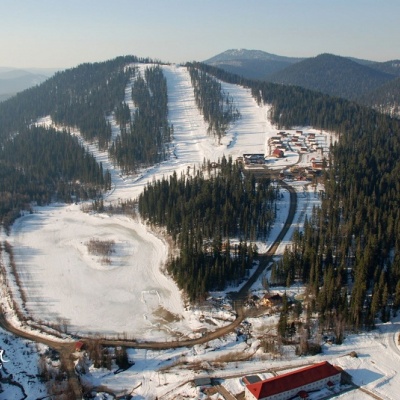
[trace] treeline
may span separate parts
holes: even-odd
[[[132,56],[119,58],[101,63],[86,64],[58,73],[40,85],[21,92],[11,99],[0,103],[0,219],[7,226],[19,215],[19,210],[28,207],[29,202],[36,201],[40,204],[45,204],[52,200],[69,201],[76,199],[96,198],[102,190],[111,188],[111,176],[108,171],[104,171],[81,145],[77,139],[70,136],[68,132],[59,133],[34,126],[39,117],[50,115],[54,122],[73,128],[77,127],[86,140],[97,142],[102,149],[108,146],[111,130],[106,118],[123,101],[125,94],[125,87],[132,71],[126,66],[133,62],[147,61]]]
[[[336,132],[340,134],[348,131],[351,126],[355,123],[359,124],[363,118],[378,118],[378,113],[348,100],[333,97],[296,86],[289,86],[261,81],[247,79],[208,65],[200,63],[193,63],[188,65],[208,73],[219,79],[229,83],[241,85],[250,89],[255,100],[260,104],[264,103],[271,105],[270,119],[277,125],[279,129],[288,129],[294,126],[312,126],[316,128]]]
[[[119,104],[116,110],[116,117],[121,127],[121,133],[112,144],[109,150],[109,154],[114,161],[125,172],[133,172],[142,167],[157,163],[166,159],[168,155],[168,148],[166,144],[170,142],[173,132],[173,128],[168,125],[168,104],[167,83],[160,66],[156,66],[146,68],[144,77],[138,74],[132,86],[132,99],[136,108],[133,117],[131,118],[129,107],[124,103]]]
[[[325,192],[321,208],[315,211],[313,216],[305,225],[304,230],[294,235],[292,248],[287,250],[277,271],[278,278],[289,283],[295,279],[304,279],[309,285],[309,290],[314,298],[312,305],[314,311],[319,311],[323,321],[327,327],[373,327],[377,316],[386,322],[400,306],[400,243],[398,239],[400,232],[400,215],[398,205],[400,201],[400,185],[398,177],[400,170],[400,132],[399,121],[374,113],[364,113],[359,120],[353,117],[353,124],[341,137],[341,141],[332,147],[332,168],[326,173]]]
[[[340,138],[339,142],[333,145],[331,151],[330,170],[325,173],[325,192],[321,206],[305,224],[304,230],[295,234],[292,247],[285,252],[280,266],[276,266],[275,277],[282,283],[291,283],[295,279],[301,279],[308,283],[310,306],[315,311],[319,311],[324,327],[343,330],[346,326],[351,328],[372,327],[377,316],[385,321],[400,307],[400,215],[399,211],[400,197],[400,121],[345,100],[330,97],[299,88],[274,85],[262,82],[248,81],[205,65],[205,71],[212,72],[219,78],[249,86],[257,100],[272,105],[272,120],[283,128],[304,125],[337,132]]]
[[[0,211],[1,223],[7,228],[19,214],[21,209],[29,209],[30,203],[34,201],[41,205],[47,204],[53,200],[68,202],[75,200],[93,198],[100,194],[110,179],[108,171],[103,171],[102,166],[97,163],[93,156],[82,147],[77,138],[72,136],[67,131],[61,132],[41,127],[34,127],[30,128],[22,128],[16,136],[5,141],[0,149]]]
[[[208,133],[216,137],[220,140],[222,136],[224,136],[228,128],[230,123],[236,120],[240,117],[240,113],[235,106],[232,98],[229,94],[224,92],[220,83],[213,77],[204,71],[196,68],[189,63],[187,67],[190,74],[192,86],[193,86],[195,99],[197,106],[202,113],[205,121],[208,123]]]
[[[358,98],[357,101],[360,103],[375,109],[379,111],[395,117],[400,118],[400,77],[394,80],[393,80],[373,91],[369,92],[365,95]]]
[[[101,148],[105,148],[109,140],[111,131],[105,119],[123,99],[126,85],[131,73],[125,66],[130,63],[142,61],[133,56],[128,57],[121,57],[105,62],[79,65],[78,67],[59,72],[40,85],[26,90],[18,94],[14,97],[0,104],[0,138],[3,138],[34,122],[40,117],[50,115],[54,122],[71,127],[78,127],[85,139],[98,141]]]
[[[256,183],[254,176],[244,179],[240,167],[224,157],[217,169],[210,164],[204,164],[202,170],[198,170],[192,175],[178,177],[175,173],[171,176],[148,185],[139,198],[139,213],[153,225],[164,226],[175,241],[180,251],[179,256],[171,260],[168,265],[169,270],[180,287],[185,290],[191,300],[203,298],[209,290],[222,289],[230,282],[237,282],[244,277],[247,269],[251,268],[256,252],[255,246],[246,242],[250,240],[265,239],[269,232],[275,215],[274,202],[277,194],[267,179]],[[231,245],[229,239],[233,237],[241,238],[239,244]]]

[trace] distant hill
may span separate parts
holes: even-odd
[[[398,115],[398,82],[395,77],[400,77],[400,60],[394,60],[383,62],[379,62],[351,57],[343,57],[330,54],[322,54],[312,58],[298,58],[281,56],[258,50],[232,49],[221,53],[203,62],[204,63],[250,79],[264,80],[275,83],[298,86],[331,95],[356,101],[392,115]]]
[[[384,72],[370,66],[364,65],[344,57],[328,54],[322,54],[316,57],[306,59],[290,66],[285,69],[274,74],[266,77],[267,81],[289,85],[294,85],[336,96],[354,100],[370,91],[374,90],[387,83],[395,79],[395,75]]]
[[[0,69],[0,102],[30,87],[34,86],[43,82],[57,71],[54,69],[40,69],[24,70],[12,68],[2,67]]]
[[[394,80],[387,83],[372,91],[368,93],[355,100],[361,104],[371,107],[381,112],[400,118],[400,77]]]
[[[392,60],[390,61],[373,63],[369,65],[372,68],[380,71],[400,77],[400,60]]]
[[[303,60],[302,58],[286,57],[273,54],[258,50],[235,49],[231,49],[217,55],[203,62],[210,65],[220,68],[232,73],[251,79],[264,79],[266,76],[282,70],[293,64]]]

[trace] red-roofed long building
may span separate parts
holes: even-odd
[[[332,384],[340,383],[342,370],[338,367],[333,366],[329,362],[325,361],[313,365],[255,383],[246,385],[245,392],[245,396],[246,400],[285,400],[293,398],[301,392],[304,393],[332,386]]]

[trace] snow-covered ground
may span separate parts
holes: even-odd
[[[69,332],[80,335],[98,333],[146,340],[167,341],[182,337],[196,337],[205,329],[212,330],[233,318],[229,311],[219,312],[212,310],[206,318],[200,318],[204,311],[188,307],[174,282],[163,270],[169,249],[162,236],[150,231],[140,220],[118,215],[83,213],[81,204],[64,205],[54,204],[47,207],[36,207],[33,214],[26,215],[16,221],[9,236],[2,232],[0,240],[7,241],[13,246],[17,268],[26,298],[26,312],[37,320],[66,324]],[[224,377],[258,372],[269,377],[268,369],[288,365],[292,366],[327,359],[348,369],[358,383],[367,387],[385,398],[396,398],[397,378],[394,372],[399,364],[398,351],[392,339],[397,325],[383,325],[381,334],[376,333],[348,338],[343,346],[325,346],[325,355],[312,358],[298,358],[290,356],[280,361],[273,361],[264,355],[257,353],[258,340],[237,340],[236,333],[194,348],[163,351],[129,350],[129,354],[135,365],[126,371],[115,375],[111,371],[94,370],[83,378],[92,385],[105,387],[116,392],[133,392],[138,399],[202,398],[197,389],[186,383],[199,376]],[[268,153],[268,139],[279,131],[268,120],[269,105],[258,106],[248,89],[224,83],[223,88],[233,99],[242,117],[231,126],[220,145],[207,135],[207,127],[196,106],[188,72],[182,67],[172,65],[163,67],[167,79],[169,119],[175,128],[170,160],[147,169],[137,176],[125,176],[109,161],[105,152],[99,152],[94,145],[86,144],[112,175],[113,187],[104,200],[114,204],[121,200],[137,198],[147,183],[176,171],[181,172],[208,159],[215,162],[224,155],[235,158],[247,153]],[[313,206],[319,204],[318,189],[299,182],[294,184],[298,193],[298,207],[294,225],[278,250],[278,255],[282,253],[296,227],[301,227],[304,217],[311,214]],[[288,212],[289,194],[281,189],[277,218],[267,242],[257,242],[260,253],[266,251],[282,227]],[[100,257],[89,253],[87,244],[90,239],[114,241],[114,251],[110,256],[110,263],[103,263]],[[301,165],[310,163],[310,156],[287,151],[285,159],[269,159],[269,165],[276,169],[284,169],[297,162]],[[224,379],[224,384],[233,392],[243,391],[243,387],[237,378]],[[344,355],[353,349],[361,355],[357,360]],[[317,133],[329,139],[329,135],[303,126],[304,131]],[[110,116],[114,138],[119,128]],[[226,365],[225,360],[239,356],[241,360]],[[126,89],[126,102],[132,107],[129,88]],[[266,327],[275,325],[276,321],[272,318],[264,322]],[[49,117],[40,120],[41,124],[52,125]],[[385,352],[391,352],[391,357],[383,358]],[[262,288],[259,283],[254,286],[254,291]],[[13,293],[19,289],[11,283]],[[244,357],[253,358],[246,362]]]
[[[90,333],[113,334],[149,340],[167,340],[196,335],[197,329],[213,327],[198,321],[198,316],[191,310],[185,307],[181,294],[175,284],[162,270],[168,255],[168,247],[162,239],[150,231],[138,220],[122,216],[82,212],[82,204],[63,205],[55,204],[48,207],[35,208],[35,212],[17,220],[6,240],[13,246],[17,268],[27,300],[26,310],[34,319],[66,324],[69,332],[84,335]],[[265,153],[268,139],[278,131],[268,120],[269,106],[257,106],[249,90],[235,85],[224,84],[223,89],[233,98],[242,116],[230,129],[220,144],[213,138],[207,135],[207,126],[196,106],[189,75],[185,68],[173,65],[163,67],[168,87],[169,121],[174,127],[171,158],[144,171],[139,176],[125,176],[108,160],[106,152],[99,152],[95,145],[85,144],[112,174],[113,188],[106,196],[106,202],[116,203],[121,200],[136,198],[148,182],[168,175],[175,171],[187,171],[188,166],[199,165],[206,159],[216,161],[224,155],[235,158],[245,153]],[[87,244],[90,239],[107,240],[115,242],[109,265],[104,265],[100,257],[89,254]],[[281,211],[268,241],[258,244],[260,252],[265,251],[277,235],[287,215],[286,193],[282,191]],[[118,126],[112,121],[113,137],[118,133]],[[52,125],[49,117],[37,123]],[[134,107],[129,100],[130,90],[126,90],[126,102]],[[287,162],[282,160],[275,163],[287,166]]]
[[[259,343],[257,339],[250,339],[246,342],[241,339],[236,342],[236,335],[232,334],[204,345],[165,351],[129,350],[129,358],[136,363],[126,371],[116,375],[107,370],[92,370],[81,378],[97,387],[102,386],[117,394],[132,393],[135,399],[153,399],[157,397],[165,400],[182,399],[205,399],[199,388],[193,387],[193,380],[202,377],[217,378],[230,393],[237,395],[245,390],[241,380],[242,376],[256,374],[265,379],[307,365],[325,360],[341,367],[352,376],[353,382],[369,392],[369,394],[354,388],[349,392],[338,395],[342,400],[371,399],[374,394],[378,399],[395,400],[399,398],[400,378],[398,372],[400,364],[400,351],[395,340],[400,327],[400,322],[398,318],[396,321],[378,326],[376,331],[348,336],[342,345],[323,345],[323,353],[312,357],[297,357],[290,347],[284,356],[274,359],[258,350]],[[310,394],[312,400],[320,399],[328,395],[327,391]],[[358,357],[349,356],[354,351]],[[219,400],[224,397],[212,397]]]
[[[26,340],[18,338],[0,328],[0,349],[1,347],[0,361],[2,365],[0,368],[1,377],[4,378],[0,384],[0,399],[15,400],[23,399],[32,400],[45,398],[47,394],[47,390],[45,384],[41,382],[38,376],[39,354],[45,352],[45,347]]]

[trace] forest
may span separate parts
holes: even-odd
[[[392,82],[395,78],[394,74],[385,72],[379,69],[372,63],[367,65],[359,63],[348,58],[326,53],[314,57],[305,59],[300,62],[295,63],[280,71],[267,77],[266,80],[270,82],[298,86],[330,95],[355,101],[362,95],[367,95],[374,90],[377,89],[386,83]]]
[[[120,126],[120,133],[110,146],[109,153],[112,160],[126,173],[133,173],[144,167],[163,161],[169,156],[168,145],[173,134],[173,127],[168,125],[168,100],[166,80],[160,66],[146,67],[143,77],[139,72],[134,71],[136,78],[133,83],[131,96],[136,108],[132,119],[129,108],[126,103],[122,102],[116,107],[116,118]]]
[[[101,194],[102,189],[110,185],[110,177],[108,172],[103,170],[91,153],[87,152],[80,144],[77,138],[72,136],[66,131],[61,132],[40,127],[22,128],[15,137],[4,142],[0,152],[0,215],[4,226],[8,228],[15,218],[19,216],[21,210],[26,209],[30,210],[30,203],[35,202],[39,205],[45,205],[53,201],[68,202],[93,198]]]
[[[374,108],[380,112],[385,113],[394,117],[400,118],[400,77],[396,78],[398,79],[393,80],[373,91],[369,92],[369,93],[358,98],[357,101],[361,104]]]
[[[208,134],[212,135],[217,138],[219,142],[225,134],[229,124],[240,118],[240,114],[234,104],[232,97],[227,93],[222,90],[221,83],[209,74],[188,64],[187,66],[191,79],[196,103],[205,120],[208,124]]]
[[[204,299],[209,290],[223,289],[228,283],[237,283],[246,276],[246,272],[252,265],[257,253],[256,246],[250,242],[260,239],[266,239],[275,216],[275,208],[276,190],[266,178],[256,183],[254,176],[244,179],[239,165],[224,157],[217,166],[212,166],[210,162],[204,163],[202,168],[187,176],[183,174],[179,178],[175,173],[170,177],[149,184],[139,198],[139,211],[142,217],[148,220],[152,225],[165,228],[172,237],[179,251],[179,256],[169,260],[168,269],[180,287],[185,290],[190,300]],[[239,238],[238,243],[231,244],[230,238]]]
[[[282,129],[298,126],[307,126],[337,132],[339,139],[331,148],[330,169],[324,172],[325,190],[321,207],[315,210],[301,231],[296,232],[293,242],[273,271],[273,281],[289,284],[298,280],[306,282],[310,310],[319,312],[326,327],[341,330],[345,328],[360,329],[374,326],[376,316],[387,321],[400,307],[400,214],[400,127],[399,120],[346,100],[332,97],[298,87],[281,85],[246,79],[200,63],[192,63],[187,66],[220,80],[249,87],[257,102],[271,104],[271,121]],[[86,139],[97,143],[102,150],[110,145],[110,129],[106,116],[115,111],[121,128],[119,153],[116,147],[111,151],[116,162],[126,171],[133,171],[148,163],[164,159],[173,130],[166,122],[166,82],[157,68],[141,77],[136,77],[132,97],[138,110],[150,109],[151,119],[131,117],[124,102],[126,84],[136,72],[126,66],[133,62],[147,61],[132,56],[118,58],[104,63],[86,64],[58,73],[43,84],[27,90],[0,104],[0,213],[2,224],[7,227],[33,201],[46,204],[54,199],[71,202],[76,198],[98,197],[110,184],[110,176],[68,131],[60,132],[32,126],[38,118],[49,115],[60,125],[79,128]],[[241,279],[256,251],[250,242],[266,234],[274,211],[270,202],[267,209],[260,210],[259,199],[261,187],[253,189],[252,180],[237,181],[235,166],[228,160],[221,162],[220,171],[199,170],[191,177],[172,177],[149,186],[140,201],[140,212],[155,225],[166,226],[181,250],[178,258],[171,260],[170,271],[188,292],[191,299],[201,298],[208,289],[222,286],[229,280]],[[143,146],[137,154],[123,153],[123,148],[138,140],[137,133]],[[242,211],[231,221],[224,221],[224,215],[231,215],[233,209]],[[156,192],[169,206],[164,211],[157,202]],[[201,227],[195,234],[188,234],[193,220]],[[145,133],[149,130],[156,133],[154,142],[149,143]],[[239,244],[232,245],[228,239],[231,235],[239,238]],[[232,265],[240,259],[241,267]],[[150,95],[160,89],[159,96]],[[235,253],[230,260],[226,254]],[[227,199],[216,203],[216,198]],[[272,195],[265,189],[267,197]]]
[[[342,99],[334,98],[300,88],[273,85],[265,82],[245,80],[209,66],[197,65],[218,78],[249,87],[257,101],[272,104],[271,119],[282,129],[300,125],[333,131],[339,135],[339,141],[332,146],[329,163],[332,167],[324,174],[325,190],[321,205],[306,222],[303,230],[295,233],[292,246],[288,248],[279,264],[274,267],[273,279],[277,282],[290,284],[297,279],[307,283],[311,311],[319,311],[324,328],[338,330],[337,335],[342,335],[345,328],[357,329],[374,327],[376,316],[386,321],[397,312],[400,302],[400,209],[400,120]]]
[[[4,138],[44,116],[50,115],[53,121],[60,125],[79,128],[83,137],[90,141],[98,141],[100,148],[106,148],[109,140],[111,132],[105,117],[113,111],[118,101],[123,100],[126,85],[130,76],[129,68],[125,68],[128,63],[140,61],[135,57],[120,57],[113,60],[99,63],[88,63],[57,73],[40,85],[26,90],[4,102],[0,103],[0,138]]]
[[[7,100],[0,103],[0,222],[7,227],[19,216],[21,210],[30,209],[30,203],[34,201],[43,205],[55,200],[68,202],[81,199],[96,198],[105,190],[111,187],[111,177],[77,139],[71,136],[69,129],[77,128],[84,139],[97,144],[101,150],[108,148],[111,137],[111,129],[106,117],[119,107],[125,96],[125,88],[134,71],[127,66],[135,62],[148,62],[152,60],[129,56],[92,64],[87,63],[58,73],[41,84],[26,90]],[[53,129],[34,127],[39,118],[50,115],[54,123],[67,128],[64,133],[58,133]]]

